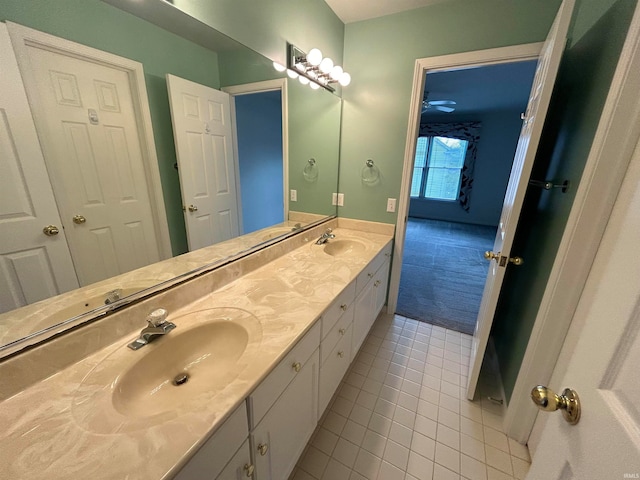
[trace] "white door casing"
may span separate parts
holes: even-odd
[[[78,283],[46,169],[26,95],[7,29],[5,24],[0,23],[0,64],[3,70],[0,78],[0,309],[1,313],[78,288]],[[54,236],[46,236],[42,229],[49,224],[59,227],[60,232]]]
[[[511,249],[538,146],[561,58],[565,48],[566,39],[573,11],[574,0],[563,0],[546,40],[539,59],[519,140],[517,145],[499,224],[493,249],[496,255],[489,268],[474,334],[472,345],[467,387],[467,398],[472,400],[474,396],[504,276],[511,254]]]
[[[142,64],[24,27],[9,23],[9,30],[35,119],[45,158],[69,243],[80,284],[85,285],[170,257],[171,250],[148,105]],[[87,218],[85,223],[77,224],[72,221],[75,214]]]
[[[236,193],[236,172],[234,167],[233,144],[229,94],[171,75],[167,75],[172,120],[180,178],[181,190],[189,250],[191,251],[239,236],[238,200]]]
[[[638,142],[574,316],[565,345],[573,353],[563,352],[558,361],[568,361],[564,378],[550,387],[559,390],[569,387],[578,393],[582,406],[582,415],[578,424],[572,427],[564,421],[559,413],[540,413],[537,422],[542,421],[541,415],[549,415],[528,476],[531,479],[606,479],[640,478],[640,383],[637,372],[640,361],[640,256],[637,249],[640,229],[640,142]]]

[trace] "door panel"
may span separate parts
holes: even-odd
[[[167,75],[173,126],[178,161],[187,235],[190,251],[235,237],[239,234],[238,208],[236,193],[236,173],[233,163],[232,132],[229,95],[211,88],[182,79],[171,75]]]
[[[0,23],[0,63],[3,67],[0,79],[0,309],[1,313],[77,288],[78,284],[68,247],[51,187],[18,67],[5,25]],[[46,236],[42,229],[49,224],[59,226],[59,233],[55,236]]]
[[[467,398],[473,399],[499,296],[513,241],[525,194],[541,135],[544,121],[548,108],[555,80],[564,49],[575,0],[563,0],[540,55],[522,128],[515,154],[493,250],[498,257],[494,260],[490,260],[491,264],[486,281],[473,339],[467,386]]]

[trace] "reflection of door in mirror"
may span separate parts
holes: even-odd
[[[2,160],[0,182],[0,313],[11,310],[78,287],[77,281],[67,244],[64,230],[57,228],[61,223],[47,174],[45,164],[29,109],[27,98],[5,24],[0,24],[0,63],[3,71],[0,77],[0,156]],[[56,226],[58,233],[46,235],[42,229],[48,225]]]
[[[21,66],[26,87],[32,106],[52,185],[80,285],[87,285],[158,261],[162,258],[158,224],[154,222],[154,214],[161,206],[155,205],[146,177],[142,140],[144,136],[139,125],[136,110],[143,101],[136,93],[136,86],[131,85],[131,74],[111,62],[131,62],[114,56],[105,61],[106,53],[46,35],[54,48],[30,42],[20,43],[25,61]]]
[[[237,237],[239,233],[238,204],[236,193],[236,174],[233,162],[233,146],[229,94],[171,75],[167,75],[167,81],[178,164],[188,244],[191,251]]]

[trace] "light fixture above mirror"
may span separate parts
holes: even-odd
[[[341,66],[335,65],[332,59],[328,57],[323,57],[322,52],[316,48],[311,49],[308,54],[297,47],[288,43],[287,46],[287,67],[274,63],[274,68],[279,71],[287,70],[287,74],[292,78],[298,78],[301,83],[305,84],[309,84],[312,89],[316,89],[322,87],[332,92],[336,91],[330,84],[338,83],[343,86],[349,85],[351,81],[351,77],[349,73],[345,72]]]

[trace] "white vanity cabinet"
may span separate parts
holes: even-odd
[[[248,422],[245,402],[242,402],[231,415],[204,444],[174,478],[178,480],[229,480],[249,477],[253,469],[250,459],[250,452],[248,446]]]
[[[387,290],[390,260],[391,243],[388,243],[383,249],[358,276],[356,280],[356,290],[358,294],[355,303],[355,312],[353,325],[352,346],[353,355],[357,353],[368,333],[370,329],[385,303]]]
[[[314,326],[293,349],[264,380],[249,397],[249,415],[252,428],[251,436],[255,469],[255,480],[279,480],[288,478],[317,425],[319,354],[320,332],[321,326],[319,321]]]

